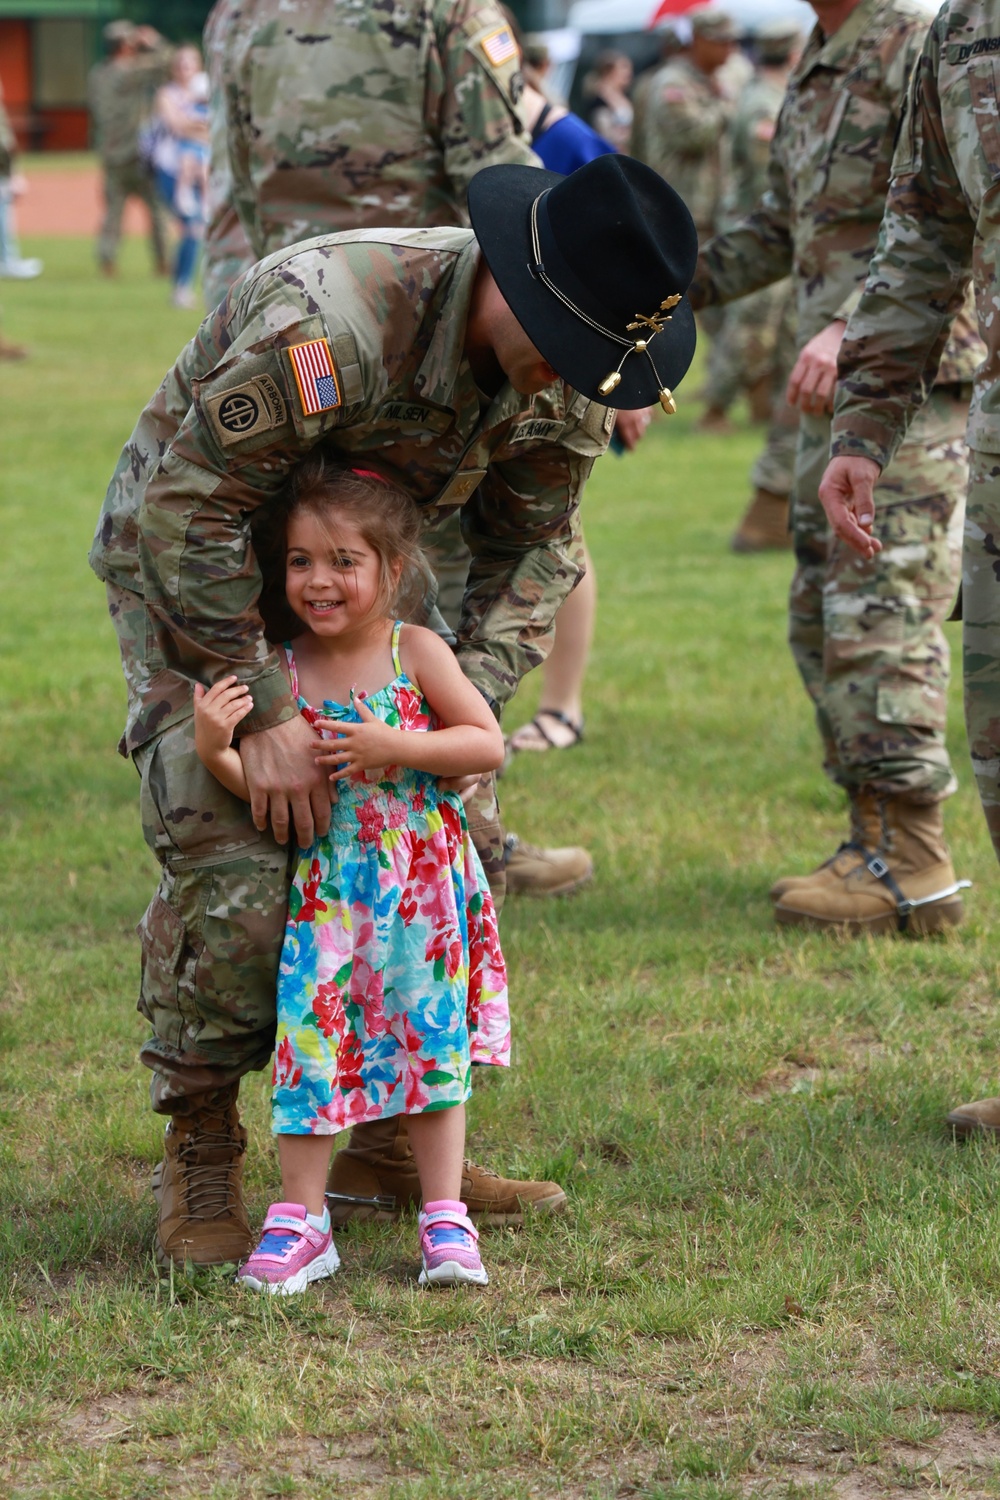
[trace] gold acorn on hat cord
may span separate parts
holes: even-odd
[[[637,338],[625,352],[616,370],[609,373],[598,385],[598,393],[603,396],[610,396],[622,380],[621,368],[625,361],[633,352],[646,353],[657,379],[659,401],[664,412],[672,416],[678,410],[670,388],[659,386],[659,377],[648,346],[654,334],[661,332],[666,322],[672,321],[668,313],[681,301],[682,294],[672,294],[661,302],[659,309],[651,315],[636,314],[634,321],[626,325],[628,331],[651,329],[649,338]]]

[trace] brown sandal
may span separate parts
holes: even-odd
[[[514,731],[506,740],[507,753],[511,755],[526,750],[530,753],[539,753],[549,749],[565,750],[573,747],[582,741],[584,729],[583,721],[575,722],[560,710],[540,709],[534,718],[520,728],[533,728],[544,743],[536,746],[518,745],[513,742],[520,729]],[[556,742],[541,721],[543,717],[552,719],[563,725],[571,731],[572,739],[565,745]]]

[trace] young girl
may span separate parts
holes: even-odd
[[[495,770],[503,760],[503,736],[484,700],[461,672],[449,647],[432,632],[391,618],[408,576],[417,576],[419,517],[411,498],[369,470],[335,468],[314,457],[301,466],[274,518],[282,528],[284,599],[295,618],[294,646],[284,646],[289,684],[303,714],[317,732],[317,760],[330,767],[337,792],[329,833],[298,855],[280,968],[272,1111],[286,1201],[270,1205],[259,1245],[238,1273],[245,1284],[262,1291],[293,1293],[338,1269],[324,1193],[334,1134],[355,1123],[405,1113],[424,1200],[419,1222],[423,1285],[487,1284],[474,1228],[460,1199],[470,1064],[509,1062],[509,1023],[505,972],[490,893],[456,793],[440,791],[437,779]],[[196,744],[202,761],[232,793],[249,798],[233,731],[252,705],[249,690],[230,677],[195,691]],[[266,579],[269,544],[256,540]]]

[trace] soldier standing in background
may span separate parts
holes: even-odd
[[[798,428],[798,412],[787,403],[786,388],[796,357],[794,290],[790,277],[726,307],[721,335],[712,345],[708,386],[721,418],[742,387],[747,391],[752,419],[769,423],[766,443],[750,474],[755,494],[732,540],[733,550],[746,553],[791,547],[788,514]],[[757,30],[753,46],[759,67],[738,98],[731,131],[731,172],[722,210],[723,228],[733,227],[751,212],[766,189],[771,143],[792,68],[801,51],[802,37],[795,23],[773,22]]]
[[[840,378],[833,421],[832,457],[819,490],[834,533],[868,561],[884,529],[881,475],[931,392],[953,318],[961,311],[971,271],[986,356],[977,374],[967,430],[970,470],[962,571],[965,714],[973,766],[989,832],[1000,859],[1000,622],[996,560],[1000,552],[1000,333],[996,315],[1000,215],[995,188],[1000,169],[995,58],[1000,48],[1000,2],[989,0],[971,9],[952,0],[935,18],[916,69],[895,156],[882,229],[864,292],[850,319],[840,354]],[[946,1117],[957,1135],[1000,1134],[1000,1096],[959,1106]]]
[[[150,236],[156,274],[167,274],[166,212],[157,192],[151,167],[140,155],[139,135],[150,116],[154,93],[168,78],[171,49],[155,29],[120,20],[109,23],[102,33],[111,50],[109,56],[91,70],[88,87],[89,104],[103,175],[105,212],[97,247],[98,263],[103,275],[115,276],[124,207],[129,196],[139,197],[145,204],[150,216]]]
[[[228,127],[224,86],[221,76],[221,59],[225,50],[228,31],[239,23],[243,0],[217,0],[206,22],[203,39],[203,50],[210,81],[210,159],[202,265],[202,288],[206,307],[209,311],[220,303],[237,277],[257,260],[233,202],[227,139]]]
[[[734,106],[718,75],[731,56],[739,35],[729,15],[706,6],[687,13],[691,28],[691,45],[670,58],[654,75],[644,94],[640,132],[643,160],[652,167],[682,196],[694,219],[702,244],[717,231],[728,169],[729,131]],[[699,319],[699,328],[714,340],[722,327],[722,313],[711,307]]]
[[[968,309],[962,313],[937,373],[935,389],[881,482],[884,550],[863,564],[833,541],[817,494],[830,442],[830,416],[837,351],[875,248],[907,84],[930,19],[914,0],[812,0],[819,22],[793,75],[772,144],[768,189],[751,215],[704,247],[692,293],[693,305],[725,303],[793,274],[797,296],[799,355],[789,386],[789,399],[802,411],[793,498],[793,526],[797,568],[791,590],[789,635],[793,656],[815,706],[827,773],[847,791],[851,812],[849,841],[809,876],[784,878],[771,889],[778,921],[863,931],[931,931],[961,920],[962,902],[944,835],[942,805],[956,785],[945,741],[948,647],[941,628],[957,591],[967,457],[963,439],[972,376],[983,351]]]

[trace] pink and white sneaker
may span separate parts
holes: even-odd
[[[478,1232],[468,1216],[465,1203],[441,1200],[429,1203],[419,1216],[419,1230],[422,1266],[418,1284],[425,1286],[488,1285],[488,1275],[482,1264],[477,1245]]]
[[[279,1295],[302,1293],[311,1282],[328,1277],[338,1270],[340,1262],[329,1227],[325,1233],[307,1223],[305,1205],[279,1202],[271,1205],[266,1216],[259,1244],[237,1273],[237,1280],[252,1289]]]

